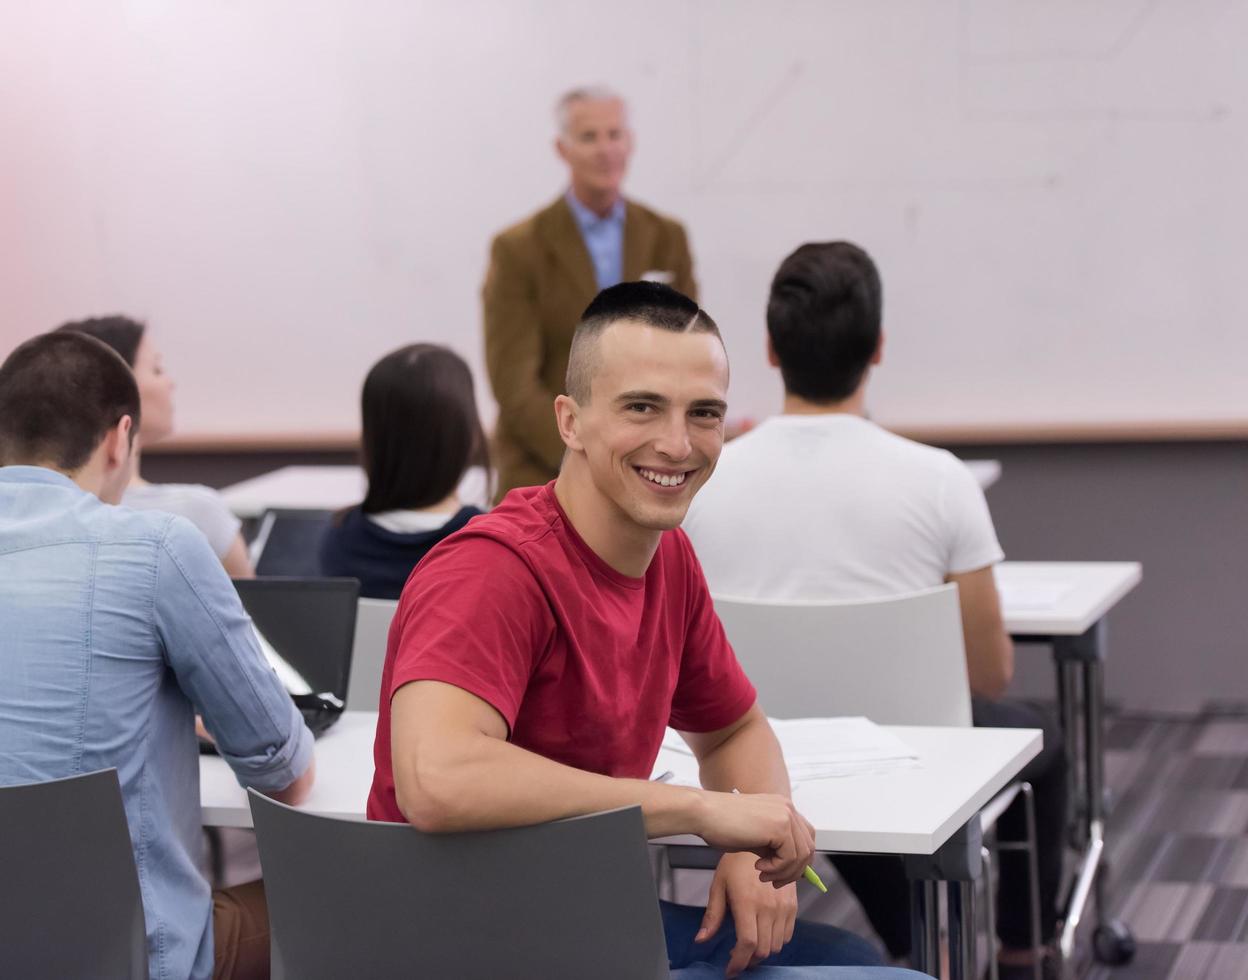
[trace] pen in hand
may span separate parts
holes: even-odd
[[[803,872],[803,877],[823,894],[827,894],[827,888],[818,875],[810,865],[806,865]],[[740,795],[739,789],[734,787],[731,793]]]

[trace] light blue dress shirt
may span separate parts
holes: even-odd
[[[197,708],[241,783],[263,790],[283,789],[301,775],[311,761],[312,739],[295,706],[262,657],[234,587],[202,534],[182,517],[107,505],[59,473],[40,467],[0,467],[0,784],[10,785],[66,777],[111,767],[118,771],[144,904],[151,978],[211,978],[213,962],[211,889],[196,867],[202,840],[195,714]]]
[[[624,199],[618,199],[612,209],[605,217],[601,217],[581,203],[569,189],[565,196],[592,261],[599,290],[620,283],[623,279],[623,246],[625,207]]]

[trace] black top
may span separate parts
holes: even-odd
[[[360,596],[370,598],[397,599],[414,567],[436,543],[465,526],[471,518],[484,512],[473,506],[463,506],[439,528],[416,533],[398,533],[387,530],[371,520],[356,506],[348,510],[328,528],[322,541],[320,555],[323,575],[332,576],[350,576],[360,580]]]

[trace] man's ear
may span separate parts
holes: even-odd
[[[881,328],[875,351],[871,357],[870,364],[878,366],[882,362],[882,358],[885,338],[884,332]]]
[[[579,405],[571,396],[560,394],[555,399],[554,406],[559,433],[564,443],[570,450],[579,451],[583,448],[579,435]]]
[[[104,442],[105,450],[105,462],[106,470],[111,473],[121,468],[128,470],[131,464],[133,419],[130,415],[123,415],[116,425],[106,434]]]
[[[563,141],[562,136],[556,136],[554,143],[554,148],[558,156],[563,162],[568,163],[568,156]]]
[[[766,337],[766,347],[767,359],[770,366],[774,368],[779,368],[780,364],[779,359],[775,351],[773,343],[769,333]]]

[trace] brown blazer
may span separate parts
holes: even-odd
[[[579,318],[598,291],[591,259],[571,211],[562,196],[551,205],[499,234],[492,243],[490,261],[483,289],[485,355],[489,377],[499,408],[494,447],[500,497],[512,488],[545,483],[557,474],[564,450],[555,422],[553,399],[563,390],[571,339]],[[634,281],[653,271],[671,273],[670,285],[696,300],[696,289],[685,231],[680,224],[634,202],[626,201],[623,250],[623,280]]]

